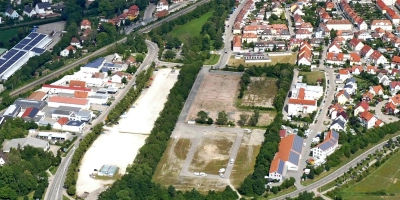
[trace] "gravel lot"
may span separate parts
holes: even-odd
[[[77,194],[79,195],[85,192],[92,192],[104,186],[113,182],[113,180],[100,180],[91,178],[90,174],[95,173],[94,169],[99,170],[104,164],[118,166],[120,174],[124,174],[127,166],[133,162],[140,147],[144,145],[147,135],[153,127],[155,121],[159,115],[159,113],[163,108],[170,90],[177,80],[178,72],[170,73],[171,69],[163,69],[156,72],[152,86],[148,89],[144,90],[135,104],[135,108],[131,108],[126,115],[126,118],[121,119],[119,124],[112,127],[105,127],[106,131],[97,139],[86,153],[83,159],[80,167],[80,171],[77,182]],[[131,134],[133,133],[141,133],[139,134]]]

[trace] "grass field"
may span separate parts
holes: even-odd
[[[299,76],[305,76],[303,75],[307,76],[307,84],[314,85],[316,84],[318,79],[320,79],[324,78],[324,73],[320,71],[314,71],[312,72],[301,72],[300,71]]]
[[[265,64],[270,65],[274,65],[278,63],[288,63],[295,64],[297,59],[297,53],[292,53],[291,55],[277,56],[270,56],[271,62],[265,63],[245,63],[244,59],[235,59],[233,55],[228,61],[228,65],[233,66],[238,66],[241,64],[247,67],[255,65],[257,66],[261,65],[262,66]]]
[[[195,36],[200,34],[202,26],[203,26],[208,19],[208,18],[212,16],[212,12],[208,12],[197,19],[195,19],[190,22],[183,25],[177,27],[171,32],[172,36],[177,37],[183,42],[186,35]]]
[[[344,190],[342,194],[343,194],[344,199],[359,199],[366,198],[365,192],[371,192],[381,190],[385,190],[389,194],[394,194],[393,199],[400,199],[400,171],[399,167],[400,161],[400,154],[399,152],[394,155],[380,167],[366,178],[359,182]],[[382,197],[376,196],[375,200],[376,199],[387,199]],[[369,200],[371,196],[367,196]]]
[[[17,36],[18,30],[18,28],[13,28],[15,29],[10,29],[2,31],[0,31],[1,39],[1,41],[7,41],[14,37],[16,34]]]
[[[187,156],[187,154],[190,148],[191,144],[191,143],[190,139],[180,138],[177,142],[175,148],[174,147],[174,152],[178,159],[185,160]]]
[[[244,95],[242,99],[241,100],[241,105],[250,106],[269,107],[273,107],[273,100],[276,95],[278,88],[276,84],[277,80],[276,78],[264,77],[252,77],[247,89],[244,93]]]
[[[208,59],[204,61],[204,65],[213,65],[217,64],[220,58],[220,55],[216,54],[212,54],[210,58],[211,59]]]
[[[59,167],[51,166],[49,169],[49,170],[53,176],[55,174],[58,168]]]

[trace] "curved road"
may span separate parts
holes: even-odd
[[[63,192],[63,187],[68,167],[72,159],[75,149],[80,144],[78,139],[74,144],[74,148],[69,152],[65,158],[63,158],[57,171],[55,175],[52,180],[50,180],[48,189],[45,196],[45,200],[61,200]],[[151,64],[157,57],[158,53],[158,48],[156,44],[146,40],[146,42],[148,49],[148,53],[146,57],[135,74],[137,75],[142,71],[148,68]],[[92,122],[92,124],[96,124],[105,120],[105,119],[108,114],[120,100],[124,97],[136,80],[136,76],[130,80],[130,81],[125,88],[121,91],[121,95],[118,95],[114,102],[110,106],[107,110],[102,113],[99,117]],[[86,131],[81,137],[83,138],[89,131]],[[95,125],[88,125],[87,128],[89,129]]]
[[[15,96],[30,90],[34,87],[38,85],[43,84],[48,80],[50,80],[59,76],[65,72],[79,65],[79,64],[83,64],[87,63],[89,59],[102,54],[106,52],[107,49],[117,43],[125,42],[127,38],[126,37],[122,39],[104,47],[83,58],[80,59],[58,70],[39,79],[34,81],[14,90],[14,91],[10,92],[10,96]],[[163,23],[174,19],[182,15],[194,10],[197,6],[201,5],[210,1],[211,0],[204,0],[188,6],[178,11],[171,14],[165,18],[150,24],[142,29],[138,30],[139,33],[144,33],[149,31],[154,28],[159,26]]]

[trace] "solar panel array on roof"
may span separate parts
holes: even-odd
[[[295,134],[292,146],[292,149],[297,152],[300,153],[302,152],[303,139],[300,137],[296,135]]]
[[[281,160],[279,162],[278,169],[279,170],[277,170],[279,174],[283,174],[284,167],[285,163]]]
[[[323,143],[319,146],[320,149],[324,151],[328,149],[334,145],[330,140],[328,141],[327,141]]]
[[[337,132],[332,130],[332,135],[331,133],[333,139],[334,138],[336,140],[338,140],[339,136],[339,132],[338,134]]]
[[[39,109],[37,108],[32,108],[31,112],[28,114],[29,119],[30,118],[34,118],[39,111]]]
[[[291,151],[289,155],[289,162],[291,162],[293,164],[298,165],[299,161],[300,155],[292,151]]]

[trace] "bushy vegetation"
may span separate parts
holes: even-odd
[[[58,166],[61,160],[60,156],[54,157],[53,152],[44,152],[43,149],[31,147],[32,146],[25,146],[24,149],[11,149],[10,153],[8,153],[8,161],[4,166],[0,167],[0,199],[8,199],[15,200],[19,196],[27,195],[33,191],[34,191],[34,199],[41,199],[48,185],[48,177],[46,170],[51,166]]]
[[[38,126],[34,121],[26,122],[21,118],[17,117],[18,118],[10,119],[6,120],[0,127],[0,144],[2,144],[6,138],[7,139],[22,138],[28,135],[28,130],[31,129],[36,129],[39,127]]]
[[[250,76],[260,76],[264,75],[268,77],[278,78],[277,82],[279,89],[273,103],[275,108],[276,108],[277,114],[272,123],[268,126],[264,136],[266,138],[261,147],[260,152],[256,159],[256,163],[254,167],[254,172],[245,179],[238,191],[242,194],[247,196],[262,195],[265,191],[266,179],[263,177],[268,176],[270,165],[278,149],[279,143],[280,142],[279,131],[281,127],[283,118],[282,111],[287,93],[290,87],[293,76],[294,65],[283,63],[279,63],[273,66],[256,67],[254,66],[247,69],[244,73]]]

